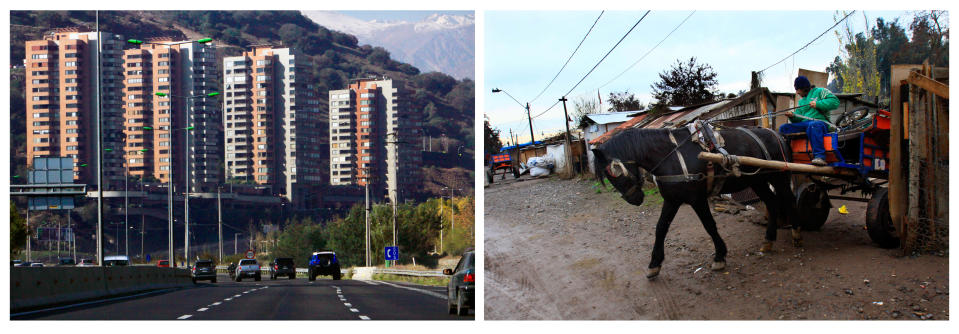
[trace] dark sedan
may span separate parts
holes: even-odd
[[[454,269],[444,269],[443,273],[450,276],[448,287],[447,286],[449,314],[468,315],[468,310],[474,308],[475,303],[474,299],[475,291],[475,260],[473,251],[466,251]]]

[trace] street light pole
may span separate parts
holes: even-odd
[[[525,109],[527,114],[529,125],[531,137],[531,144],[535,143],[535,137],[533,129],[532,122],[530,114],[530,106],[528,102],[525,105],[517,100],[504,90],[497,88],[493,88],[491,92],[496,93],[503,92],[517,103],[523,108]]]
[[[218,263],[222,262],[223,252],[223,246],[222,237],[223,239],[222,230],[222,216],[221,205],[220,188],[221,187],[217,186],[217,202],[218,224],[218,248],[219,252]]]
[[[125,171],[125,188],[124,193],[125,201],[124,214],[125,218],[124,222],[125,238],[125,254],[129,259],[129,236],[128,213],[129,204],[128,197],[128,188],[129,170],[129,166],[128,161],[124,161]]]

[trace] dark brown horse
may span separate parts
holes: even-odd
[[[750,187],[765,204],[769,212],[769,221],[765,234],[766,241],[760,251],[769,251],[777,234],[777,217],[784,217],[788,221],[793,215],[794,196],[790,190],[790,172],[783,170],[760,170],[746,166],[741,167],[742,176],[736,177],[717,163],[713,170],[715,175],[710,182],[707,162],[698,159],[696,155],[704,150],[695,141],[690,141],[691,131],[686,128],[674,129],[627,129],[593,150],[595,156],[594,165],[597,176],[600,180],[607,179],[621,193],[624,200],[633,205],[642,205],[644,198],[643,185],[646,172],[653,174],[664,201],[655,234],[655,242],[646,277],[653,278],[659,274],[664,257],[664,243],[670,224],[681,205],[688,204],[692,206],[715,246],[713,270],[725,269],[726,246],[719,234],[706,198],[712,193],[733,193]],[[778,134],[768,129],[757,128],[721,129],[720,134],[724,138],[726,151],[731,155],[744,156],[789,162],[790,152]],[[794,224],[793,237],[795,245],[801,245],[798,224]],[[708,184],[719,189],[707,189]]]

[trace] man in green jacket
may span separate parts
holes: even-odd
[[[801,107],[792,112],[786,112],[785,116],[789,117],[791,123],[783,124],[778,130],[782,134],[805,132],[813,152],[813,158],[811,164],[819,166],[827,165],[823,139],[827,129],[830,112],[839,106],[839,99],[826,89],[812,86],[806,76],[798,76],[794,82],[795,92],[803,98],[797,103]]]

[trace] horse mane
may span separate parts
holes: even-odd
[[[607,157],[626,158],[632,158],[644,156],[653,156],[665,154],[664,149],[672,149],[672,145],[668,135],[671,129],[650,129],[630,128],[622,131],[597,147],[605,153]],[[665,146],[655,144],[662,143],[668,144]]]

